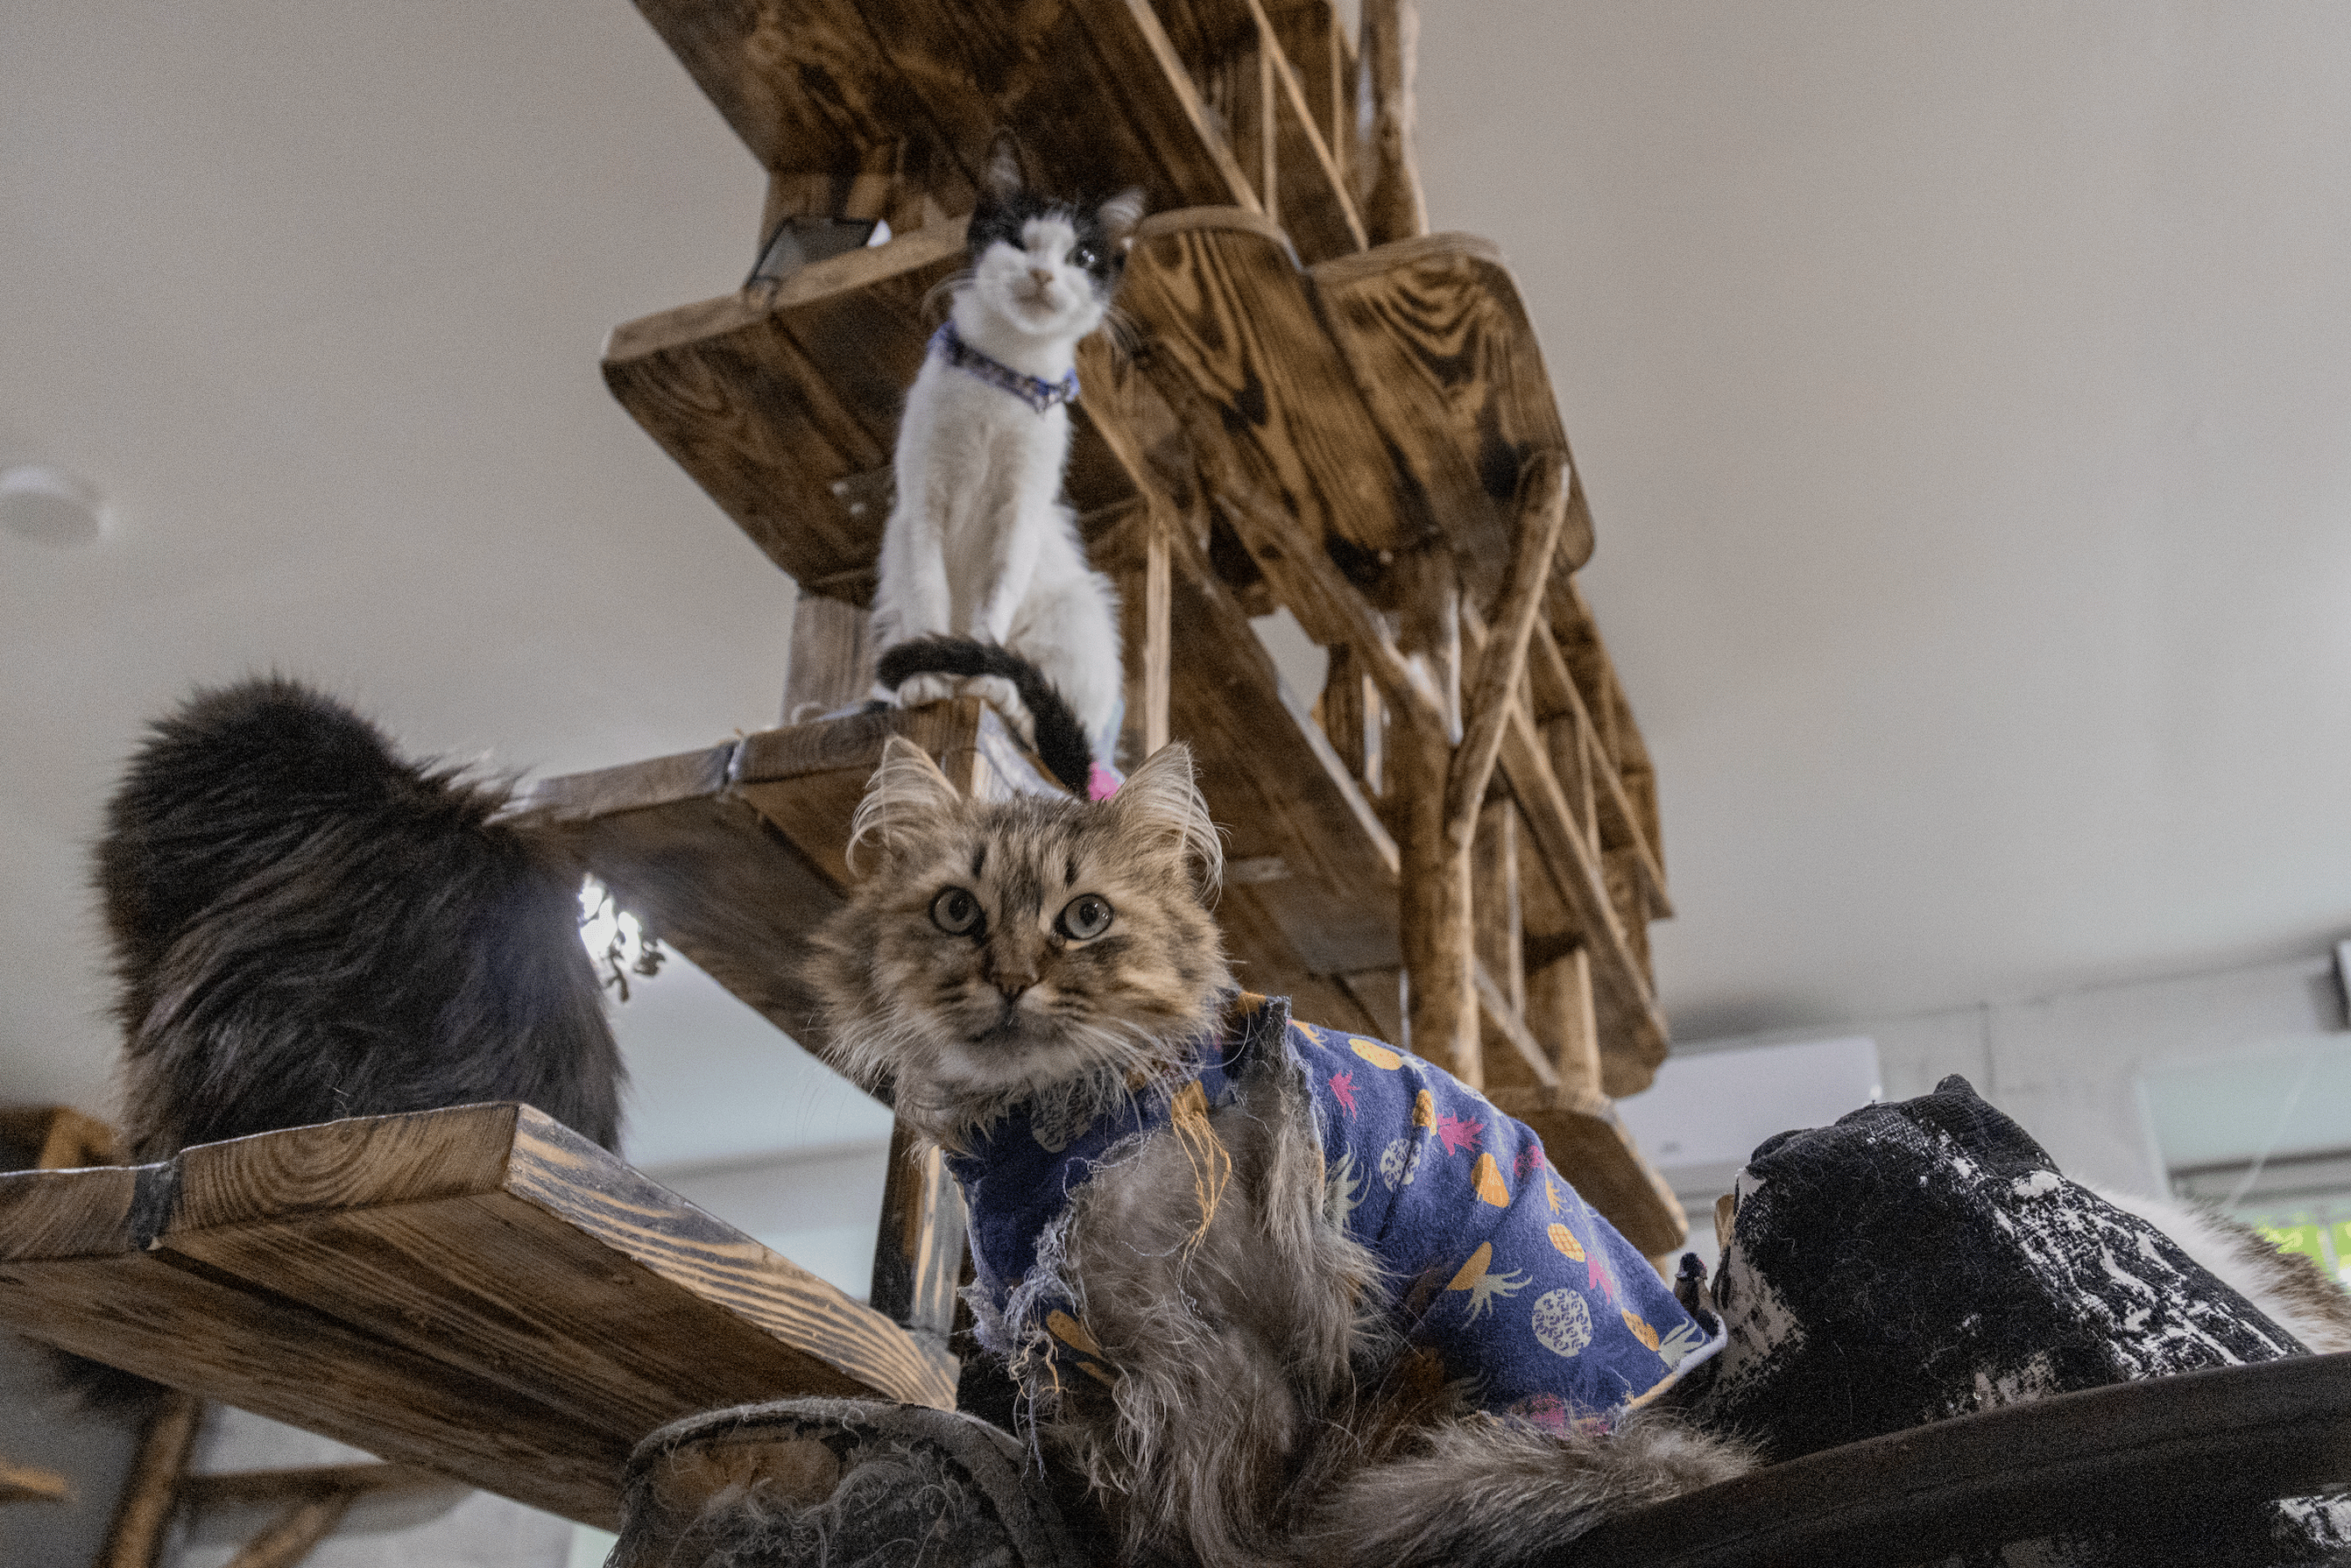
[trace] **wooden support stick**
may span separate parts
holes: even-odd
[[[956,1293],[965,1254],[966,1219],[961,1196],[946,1169],[941,1153],[900,1123],[893,1129],[869,1299],[872,1306],[944,1354],[955,1325]]]
[[[1402,724],[1423,724],[1444,736],[1446,704],[1428,671],[1406,658],[1377,612],[1322,550],[1295,549],[1296,520],[1242,475],[1226,453],[1224,434],[1206,410],[1186,410],[1186,422],[1195,453],[1217,503],[1279,597],[1313,640],[1326,647],[1344,643],[1361,660]]]
[[[1427,233],[1426,204],[1412,150],[1418,28],[1417,0],[1364,0],[1361,16],[1362,56],[1367,68],[1373,109],[1369,144],[1365,149],[1371,183],[1361,212],[1371,245],[1375,246]]]
[[[334,1531],[359,1494],[347,1490],[290,1504],[259,1535],[255,1536],[224,1568],[291,1568],[307,1559],[314,1548]]]
[[[1129,768],[1139,764],[1168,742],[1172,652],[1170,535],[1174,524],[1154,506],[1142,518],[1140,559],[1132,549],[1124,554],[1114,572],[1120,596],[1125,710],[1122,724],[1122,746]]]
[[[870,612],[848,602],[803,591],[795,607],[781,718],[787,726],[803,721],[802,711],[810,717],[855,703],[865,697],[873,683],[877,653],[869,628]]]
[[[1579,1097],[1602,1095],[1601,1059],[1589,951],[1579,946],[1533,971],[1528,977],[1527,1024],[1549,1053],[1562,1092]]]
[[[1490,778],[1525,664],[1529,638],[1542,606],[1552,555],[1563,528],[1566,468],[1563,454],[1553,452],[1531,456],[1520,475],[1518,499],[1519,526],[1515,550],[1497,608],[1497,622],[1480,654],[1477,685],[1462,741],[1452,761],[1447,787],[1446,816],[1448,835],[1466,849]]]
[[[1391,786],[1397,800],[1401,867],[1400,940],[1408,986],[1407,1048],[1477,1088],[1484,1082],[1474,961],[1469,859],[1466,842],[1457,846],[1447,835],[1444,810],[1447,776],[1454,750],[1441,724],[1427,715],[1391,727]]]
[[[161,1559],[172,1519],[177,1508],[179,1487],[201,1425],[204,1404],[195,1396],[174,1390],[165,1395],[143,1433],[106,1543],[97,1562],[97,1568],[155,1568]]]
[[[1477,957],[1493,979],[1509,1013],[1522,1016],[1525,1004],[1522,918],[1515,804],[1505,792],[1489,797],[1479,816],[1471,848],[1471,882]]]

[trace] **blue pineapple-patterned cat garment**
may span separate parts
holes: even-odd
[[[982,1342],[1003,1354],[1049,1345],[1056,1357],[1106,1382],[1111,1378],[1056,1271],[1071,1200],[1118,1145],[1175,1125],[1191,1136],[1209,1136],[1205,1113],[1234,1101],[1246,1069],[1277,1051],[1310,1088],[1326,1166],[1326,1213],[1379,1257],[1406,1342],[1437,1359],[1447,1378],[1468,1385],[1478,1406],[1551,1427],[1610,1422],[1711,1356],[1724,1341],[1719,1324],[1687,1312],[1643,1257],[1549,1166],[1537,1135],[1440,1068],[1376,1040],[1293,1021],[1287,1000],[1241,994],[1227,1009],[1219,1033],[1200,1041],[1186,1071],[1081,1128],[1050,1127],[1020,1112],[994,1125],[977,1146],[947,1160],[968,1201]]]

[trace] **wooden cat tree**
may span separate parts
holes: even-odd
[[[853,703],[872,682],[866,626],[901,398],[925,353],[925,296],[960,267],[975,179],[998,127],[1016,127],[1040,189],[1101,193],[1139,183],[1151,198],[1119,298],[1131,339],[1085,344],[1068,492],[1095,564],[1120,581],[1124,606],[1129,759],[1177,737],[1196,750],[1213,815],[1231,834],[1220,919],[1246,986],[1292,996],[1302,1017],[1406,1041],[1539,1129],[1557,1166],[1646,1252],[1667,1254],[1685,1237],[1680,1206],[1625,1138],[1608,1100],[1644,1088],[1667,1047],[1648,966],[1646,923],[1667,912],[1651,765],[1573,574],[1592,551],[1592,525],[1540,352],[1511,278],[1490,244],[1428,234],[1409,152],[1411,8],[1367,4],[1362,70],[1326,0],[1075,0],[1050,5],[807,0],[755,5],[641,0],[641,9],[770,173],[761,237],[789,220],[885,219],[891,238],[613,331],[603,363],[611,392],[800,590],[785,715]],[[914,727],[944,756],[994,722],[942,713],[787,727],[705,754],[548,782],[533,811],[656,931],[814,1050],[823,1045],[790,964],[849,882],[840,850],[851,806],[887,730]],[[1330,656],[1320,695],[1288,691],[1249,622],[1281,606]],[[999,740],[987,788],[1050,788]]]
[[[640,0],[648,19],[770,172],[761,243],[786,221],[887,220],[892,237],[614,330],[604,362],[613,393],[801,590],[784,714],[853,703],[872,678],[864,630],[901,397],[925,352],[925,295],[959,267],[977,172],[998,127],[1016,127],[1040,187],[1097,193],[1140,183],[1151,197],[1121,295],[1131,351],[1086,344],[1068,491],[1093,559],[1123,589],[1130,758],[1176,737],[1191,745],[1229,854],[1219,917],[1244,985],[1293,996],[1302,1017],[1409,1043],[1538,1129],[1555,1165],[1646,1253],[1666,1255],[1684,1239],[1682,1210],[1622,1133],[1609,1099],[1644,1088],[1666,1051],[1645,932],[1667,904],[1650,762],[1573,574],[1592,551],[1592,525],[1540,354],[1512,281],[1489,244],[1426,233],[1409,150],[1411,11],[1405,0],[1364,0],[1363,68],[1323,0]],[[527,1107],[489,1106],[340,1122],[197,1147],[160,1165],[0,1173],[0,1322],[45,1341],[588,1522],[611,1524],[629,1447],[660,1423],[716,1406],[807,1393],[953,1404],[963,1216],[935,1156],[892,1160],[870,1304],[858,1303]],[[569,849],[656,933],[808,1047],[826,1043],[795,970],[810,932],[843,901],[847,821],[889,734],[910,736],[976,795],[1056,789],[991,712],[970,701],[763,730],[696,752],[546,781],[519,804],[519,821]],[[1284,606],[1329,656],[1321,694],[1289,690],[1249,621]]]

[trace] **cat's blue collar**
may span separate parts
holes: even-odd
[[[951,365],[1024,401],[1041,414],[1050,410],[1055,404],[1073,402],[1079,398],[1079,382],[1074,368],[1056,382],[1049,382],[1017,371],[965,343],[950,320],[942,324],[930,340],[929,350],[941,356]]]

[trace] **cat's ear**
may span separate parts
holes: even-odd
[[[983,178],[987,193],[1000,201],[1019,194],[1026,187],[1017,144],[1010,131],[999,130],[992,141],[988,161]]]
[[[1113,248],[1123,248],[1146,211],[1146,194],[1141,187],[1130,187],[1102,204],[1097,211],[1097,219]]]
[[[1196,870],[1201,892],[1212,898],[1221,881],[1223,863],[1222,841],[1196,781],[1192,756],[1185,744],[1171,741],[1128,776],[1111,800],[1125,833],[1148,843],[1183,866]]]
[[[900,736],[891,736],[885,743],[883,757],[852,820],[846,856],[853,869],[858,846],[870,838],[879,843],[886,855],[903,842],[910,832],[957,810],[964,798],[922,748]]]

